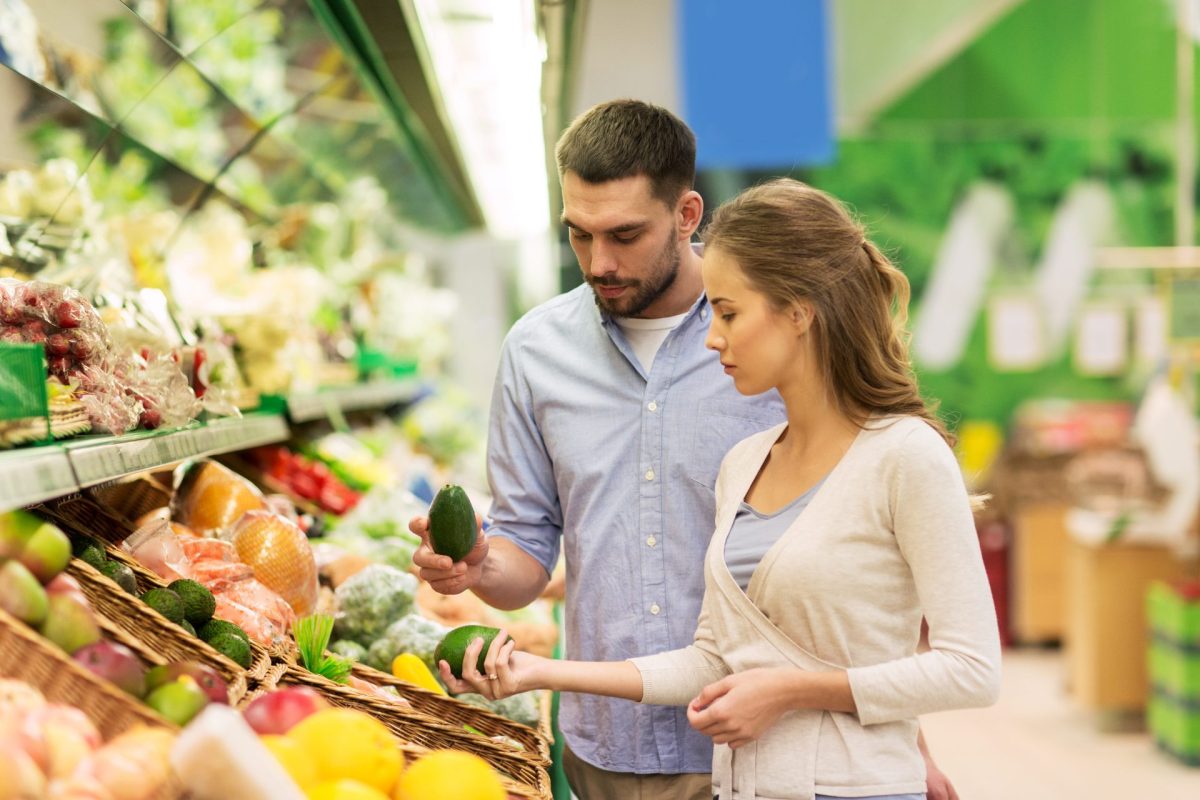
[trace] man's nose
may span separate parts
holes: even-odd
[[[591,248],[589,270],[593,276],[599,277],[611,274],[617,271],[618,263],[612,247],[597,239],[593,241]]]

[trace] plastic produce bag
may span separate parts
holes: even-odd
[[[184,546],[173,530],[169,521],[156,519],[138,529],[121,543],[121,548],[132,556],[140,563],[168,582],[183,578],[191,578],[191,562],[185,552]]]
[[[236,523],[228,537],[234,545],[241,560],[252,567],[256,578],[284,598],[298,615],[303,616],[312,613],[317,604],[319,589],[317,569],[312,549],[305,535],[294,522],[276,514],[265,511],[247,511]]]
[[[187,526],[200,535],[215,535],[232,525],[247,511],[266,509],[266,504],[260,491],[246,479],[217,463],[209,460],[197,460],[183,463],[175,472],[175,490],[171,505],[171,515],[173,519]]]

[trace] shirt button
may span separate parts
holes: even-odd
[[[655,603],[650,606],[650,611],[652,615],[658,615],[661,610],[660,606],[656,603]]]
[[[647,407],[649,411],[653,412],[657,410],[657,402],[651,401]]]
[[[657,541],[655,536],[652,535],[647,538],[646,542],[651,548],[655,547]]]
[[[654,471],[651,469],[645,473],[645,477],[647,481],[651,481],[654,479],[655,475]]]

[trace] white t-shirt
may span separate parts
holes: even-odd
[[[648,319],[638,318],[615,318],[615,321],[624,333],[647,374],[649,373],[658,350],[671,330],[683,321],[687,313],[668,317]]]

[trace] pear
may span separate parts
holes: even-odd
[[[87,645],[100,641],[101,633],[93,611],[89,605],[72,594],[56,594],[49,597],[48,603],[49,607],[45,620],[40,629],[41,634],[70,655]]]
[[[9,561],[0,566],[0,608],[29,625],[35,627],[42,624],[48,614],[48,600],[46,592],[37,579],[24,565],[17,561]]]

